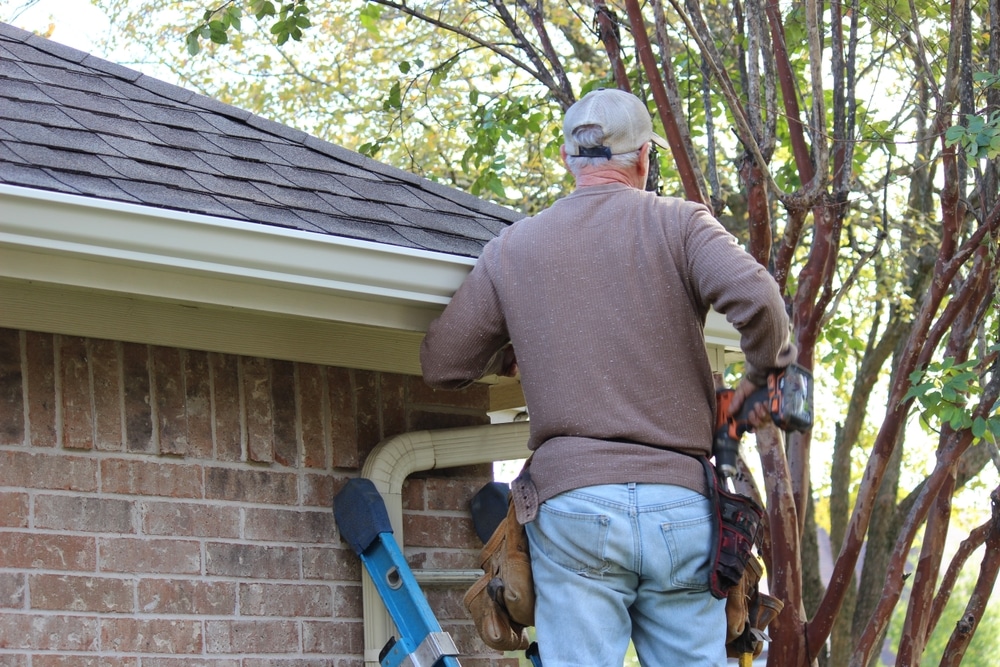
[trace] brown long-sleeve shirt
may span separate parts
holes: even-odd
[[[703,332],[708,309],[714,306],[739,332],[749,374],[762,383],[765,371],[793,362],[795,348],[788,342],[788,319],[777,286],[771,276],[743,250],[706,207],[674,198],[660,197],[624,185],[612,184],[579,188],[542,213],[515,223],[490,242],[443,314],[433,322],[422,345],[421,358],[425,382],[438,388],[459,388],[498,370],[501,349],[509,342],[513,343],[530,418],[531,477],[542,501],[564,490],[601,483],[666,482],[704,491],[704,472],[697,460],[683,454],[710,455],[716,398]]]

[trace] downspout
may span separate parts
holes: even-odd
[[[360,475],[371,480],[383,498],[396,541],[403,547],[402,487],[406,478],[414,472],[524,458],[529,454],[526,446],[530,425],[527,421],[460,428],[409,432],[383,440],[366,459]],[[394,632],[394,626],[368,574],[364,570],[362,577],[363,622],[365,639],[364,658],[366,667],[378,667],[380,652]],[[417,579],[439,584],[462,582],[472,575],[466,572],[450,573],[432,571],[423,573],[416,571]]]

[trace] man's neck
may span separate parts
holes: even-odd
[[[636,187],[630,175],[624,173],[615,169],[594,169],[596,170],[586,171],[576,178],[576,188],[600,185],[604,185],[616,183],[625,185],[631,187]]]

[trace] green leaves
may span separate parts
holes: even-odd
[[[471,141],[463,155],[461,162],[463,170],[468,173],[479,171],[470,188],[472,194],[478,195],[487,190],[502,198],[507,195],[501,178],[507,167],[504,145],[528,134],[537,134],[541,132],[547,115],[538,109],[537,103],[529,97],[492,97],[482,104],[478,104],[483,92],[472,90],[469,95],[470,103],[475,106],[469,132]]]
[[[382,6],[374,3],[368,2],[362,8],[359,13],[359,19],[362,25],[371,36],[377,38],[381,35],[378,27],[378,22],[381,16],[383,8]]]
[[[846,317],[838,316],[831,321],[822,331],[821,335],[828,344],[830,350],[820,361],[825,365],[832,365],[835,377],[843,377],[845,372],[849,354],[848,350],[862,355],[866,349],[865,341],[857,336],[854,332],[852,323]]]
[[[965,125],[958,125],[950,127],[945,134],[945,142],[948,147],[959,144],[966,153],[969,159],[992,159],[1000,156],[1000,111],[991,113],[988,119],[980,116],[968,114],[965,117]]]
[[[291,39],[300,42],[304,30],[312,25],[308,16],[309,8],[305,0],[299,0],[281,4],[280,9],[270,0],[247,0],[245,3],[253,17],[259,21],[269,17],[275,17],[271,25],[270,32],[279,46]],[[201,49],[201,40],[207,39],[216,44],[228,44],[230,30],[241,31],[242,3],[237,0],[228,0],[219,8],[205,10],[201,23],[188,33],[185,40],[187,52],[192,56],[197,55]]]
[[[193,56],[198,54],[201,48],[200,39],[207,39],[216,44],[228,44],[228,33],[231,27],[239,32],[241,28],[241,22],[242,8],[233,0],[231,0],[216,10],[205,10],[203,17],[203,22],[186,35],[186,47],[189,54]]]
[[[278,19],[273,22],[270,33],[276,37],[276,42],[279,46],[287,42],[289,38],[299,42],[303,34],[303,29],[310,27],[311,23],[308,17],[309,9],[304,0],[296,0],[296,2],[283,4],[280,11]]]
[[[915,399],[921,405],[920,422],[927,430],[934,430],[946,424],[954,430],[971,429],[974,438],[981,439],[989,432],[994,440],[1000,439],[1000,410],[986,417],[980,416],[973,417],[968,407],[969,401],[981,393],[979,374],[974,370],[982,363],[978,358],[957,364],[953,358],[947,358],[940,362],[933,362],[923,371],[915,371],[910,375],[911,387],[903,400]],[[990,348],[991,353],[1000,350],[1000,344]]]

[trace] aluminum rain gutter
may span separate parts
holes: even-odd
[[[227,308],[240,308],[273,314],[329,319],[334,312],[340,321],[421,332],[447,302],[475,261],[468,258],[207,216],[0,184],[0,278],[49,283]]]
[[[512,422],[508,423],[463,428],[419,431],[401,434],[382,441],[367,458],[362,470],[362,477],[370,479],[383,497],[395,537],[401,548],[403,544],[402,489],[403,483],[410,474],[420,471],[524,458],[528,455],[527,444],[530,422]],[[368,574],[364,571],[362,585],[365,644],[364,658],[366,667],[378,667],[378,654],[394,632],[392,622]],[[440,581],[442,577],[434,576],[435,581]]]

